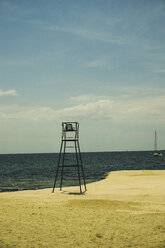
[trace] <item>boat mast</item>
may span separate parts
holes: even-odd
[[[154,150],[157,151],[157,134],[155,129],[155,139],[154,146]]]

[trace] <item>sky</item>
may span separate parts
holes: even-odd
[[[165,149],[165,0],[159,0],[48,0],[0,0],[0,142],[0,154],[7,153],[36,153],[59,152],[61,140],[61,122],[66,121],[77,121],[80,125],[80,146],[82,152],[109,151],[153,150],[154,145],[154,131],[157,130],[158,138],[158,149]]]

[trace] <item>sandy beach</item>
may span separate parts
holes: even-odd
[[[0,193],[0,248],[13,248],[52,247],[58,248],[73,247],[94,248],[98,247],[117,248],[137,247],[142,248],[165,248],[165,170],[151,170],[141,171],[122,171],[110,172],[106,178],[100,181],[88,184],[87,187],[87,192],[83,194],[79,194],[79,187],[67,187],[62,190],[56,189],[54,194],[50,189]]]

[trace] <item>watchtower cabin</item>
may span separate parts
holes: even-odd
[[[77,122],[62,122],[62,137],[60,150],[58,162],[55,177],[53,189],[52,193],[53,192],[54,192],[56,185],[58,176],[60,176],[60,190],[62,190],[63,183],[63,179],[64,175],[69,176],[65,174],[65,167],[69,168],[76,169],[75,173],[76,172],[79,185],[80,189],[80,193],[84,193],[82,191],[82,180],[84,187],[85,191],[87,190],[85,180],[84,172],[79,142],[79,123]]]

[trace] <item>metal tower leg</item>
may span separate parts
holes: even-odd
[[[80,167],[78,155],[77,144],[76,140],[75,139],[75,144],[76,158],[77,163],[78,175],[79,183],[80,189],[80,193],[82,193],[81,184],[80,171],[79,165]]]
[[[87,191],[86,185],[84,172],[82,160],[80,148],[78,140],[77,139],[78,150],[81,163],[80,162],[81,166],[82,174],[84,183],[85,191]]]
[[[60,186],[60,190],[62,190],[62,184],[63,180],[64,168],[65,157],[66,145],[66,140],[64,140],[64,148],[63,153],[62,164],[61,177]]]
[[[58,163],[57,167],[56,172],[54,183],[52,193],[54,193],[55,188],[57,180],[59,168],[61,159],[62,148],[63,146],[63,141],[61,141],[60,153],[59,154]]]

